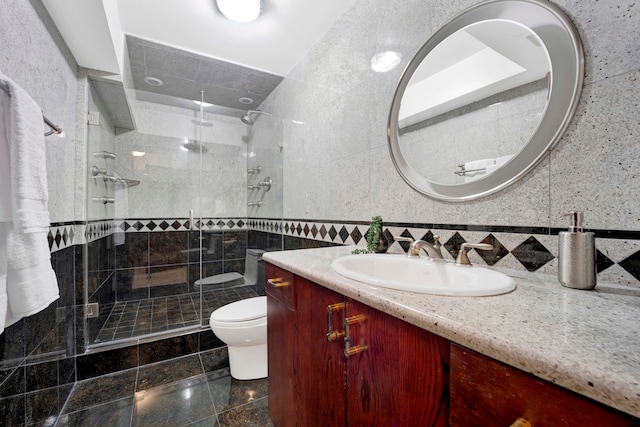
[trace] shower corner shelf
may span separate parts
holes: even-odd
[[[116,154],[111,152],[105,151],[100,151],[98,152],[93,152],[91,156],[105,159],[114,159],[116,158]]]
[[[135,180],[123,178],[113,175],[108,173],[107,169],[103,168],[99,168],[95,165],[91,169],[92,178],[97,179],[103,178],[104,182],[120,183],[124,183],[129,187],[135,186],[140,184],[140,180]]]

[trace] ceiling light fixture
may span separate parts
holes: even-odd
[[[161,86],[163,85],[163,81],[157,78],[148,76],[144,78],[144,82],[152,86]]]
[[[259,17],[263,10],[263,0],[216,0],[218,8],[224,16],[231,20],[244,23],[253,21]]]
[[[401,54],[397,52],[393,51],[388,51],[384,52],[381,52],[374,55],[371,60],[371,68],[376,72],[386,72],[390,71],[395,68],[400,64],[401,58]]]

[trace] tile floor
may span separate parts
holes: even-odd
[[[93,328],[98,332],[94,343],[102,343],[120,339],[125,339],[199,324],[200,303],[202,300],[203,324],[207,324],[211,313],[216,309],[226,304],[247,298],[258,296],[254,286],[240,286],[238,287],[215,290],[203,290],[201,299],[199,292],[194,293],[152,298],[141,300],[118,302],[104,306],[100,315],[103,321],[98,320]]]
[[[267,414],[267,398],[268,380],[239,381],[230,377],[228,368],[207,371],[207,366],[219,366],[220,356],[215,355],[219,360],[211,360],[211,356],[201,353],[90,379],[76,384],[55,425],[61,427],[92,426],[108,426],[129,427],[140,426],[159,427],[163,426],[172,427],[192,426],[197,427],[261,427],[272,426]]]

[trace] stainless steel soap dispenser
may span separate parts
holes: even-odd
[[[585,232],[583,229],[583,212],[572,211],[564,216],[570,216],[571,223],[568,231],[559,233],[558,278],[563,286],[571,288],[588,290],[593,289],[596,285],[595,244],[594,232]]]

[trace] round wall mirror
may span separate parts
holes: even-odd
[[[561,10],[549,3],[536,0],[494,0],[479,4],[459,14],[435,33],[416,54],[403,73],[395,93],[389,117],[388,133],[391,156],[400,175],[416,190],[435,199],[451,201],[473,200],[498,191],[513,183],[536,165],[561,137],[576,109],[583,82],[583,52],[575,28]]]

